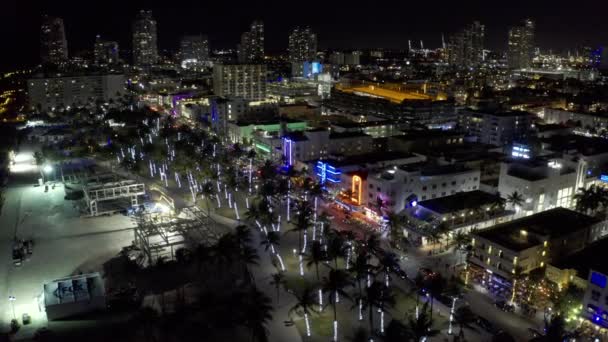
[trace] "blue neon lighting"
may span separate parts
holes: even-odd
[[[601,174],[603,175],[600,176],[600,180],[604,182],[608,182],[608,175]]]
[[[342,173],[340,170],[322,161],[318,161],[315,166],[316,171],[316,175],[320,178],[320,183],[323,184],[327,181],[334,183],[340,183],[341,181],[340,176]]]
[[[596,272],[592,272],[590,280],[591,283],[599,287],[604,288],[605,288],[607,283],[607,279],[606,276]]]

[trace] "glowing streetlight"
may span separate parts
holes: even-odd
[[[43,172],[47,174],[51,173],[53,171],[53,167],[51,165],[47,164],[46,163],[43,167]]]

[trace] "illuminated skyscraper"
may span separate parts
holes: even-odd
[[[148,10],[141,10],[133,23],[132,30],[133,35],[132,39],[133,47],[133,63],[138,66],[156,64],[158,60],[157,31],[157,24],[152,15],[152,12]]]
[[[309,27],[303,28],[295,27],[289,36],[289,46],[288,44],[289,58],[290,62],[300,62],[315,60],[317,49],[317,39],[316,34],[313,33]]]
[[[207,60],[209,57],[209,48],[207,36],[201,35],[191,35],[182,37],[180,44],[180,52],[182,61],[190,59],[199,61],[199,62]]]
[[[534,51],[534,33],[535,25],[533,21],[529,19],[525,19],[522,26],[514,26],[509,30],[508,43],[508,64],[510,68],[515,69],[531,68]]]
[[[471,68],[477,66],[483,62],[483,55],[485,31],[485,26],[476,21],[466,28],[450,37],[447,48],[448,52],[448,58],[449,64],[461,68]]]
[[[262,64],[215,64],[213,70],[213,79],[214,93],[219,96],[233,96],[240,97],[252,101],[260,101],[266,99],[266,74],[267,70],[266,65]]]
[[[291,31],[289,38],[288,48],[289,56],[289,60],[292,66],[292,76],[301,77],[305,75],[304,66],[308,64],[304,62],[311,62],[315,59],[317,50],[317,37],[308,27],[304,28],[297,27]],[[316,65],[320,65],[317,62]]]
[[[43,64],[53,64],[58,65],[67,60],[68,56],[68,51],[63,20],[56,17],[44,16],[41,27],[41,59]]]
[[[97,34],[94,49],[94,53],[95,63],[98,65],[109,64],[113,64],[118,63],[119,59],[119,50],[118,43],[114,41],[106,41],[101,38],[99,34],[98,36]]]
[[[262,21],[257,20],[252,23],[248,32],[244,32],[241,36],[241,41],[237,48],[238,58],[239,62],[243,63],[262,62],[264,58],[264,25]]]

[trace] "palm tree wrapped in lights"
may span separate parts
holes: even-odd
[[[334,318],[333,325],[333,341],[337,341],[338,337],[337,303],[340,303],[340,298],[349,299],[351,298],[345,290],[346,287],[353,285],[348,274],[342,270],[331,269],[327,277],[324,277],[323,282],[323,291],[328,293],[329,301],[332,305]]]
[[[296,297],[296,303],[289,311],[289,316],[294,312],[301,316],[304,316],[306,328],[306,334],[309,338],[311,336],[311,332],[310,323],[309,319],[312,314],[317,312],[315,309],[316,302],[315,298],[316,296],[316,292],[311,286],[307,286],[300,292],[293,295]]]

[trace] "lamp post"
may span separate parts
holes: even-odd
[[[16,317],[14,303],[16,301],[16,297],[12,295],[9,295],[8,299],[11,303],[12,311],[13,315],[13,319],[16,320]]]

